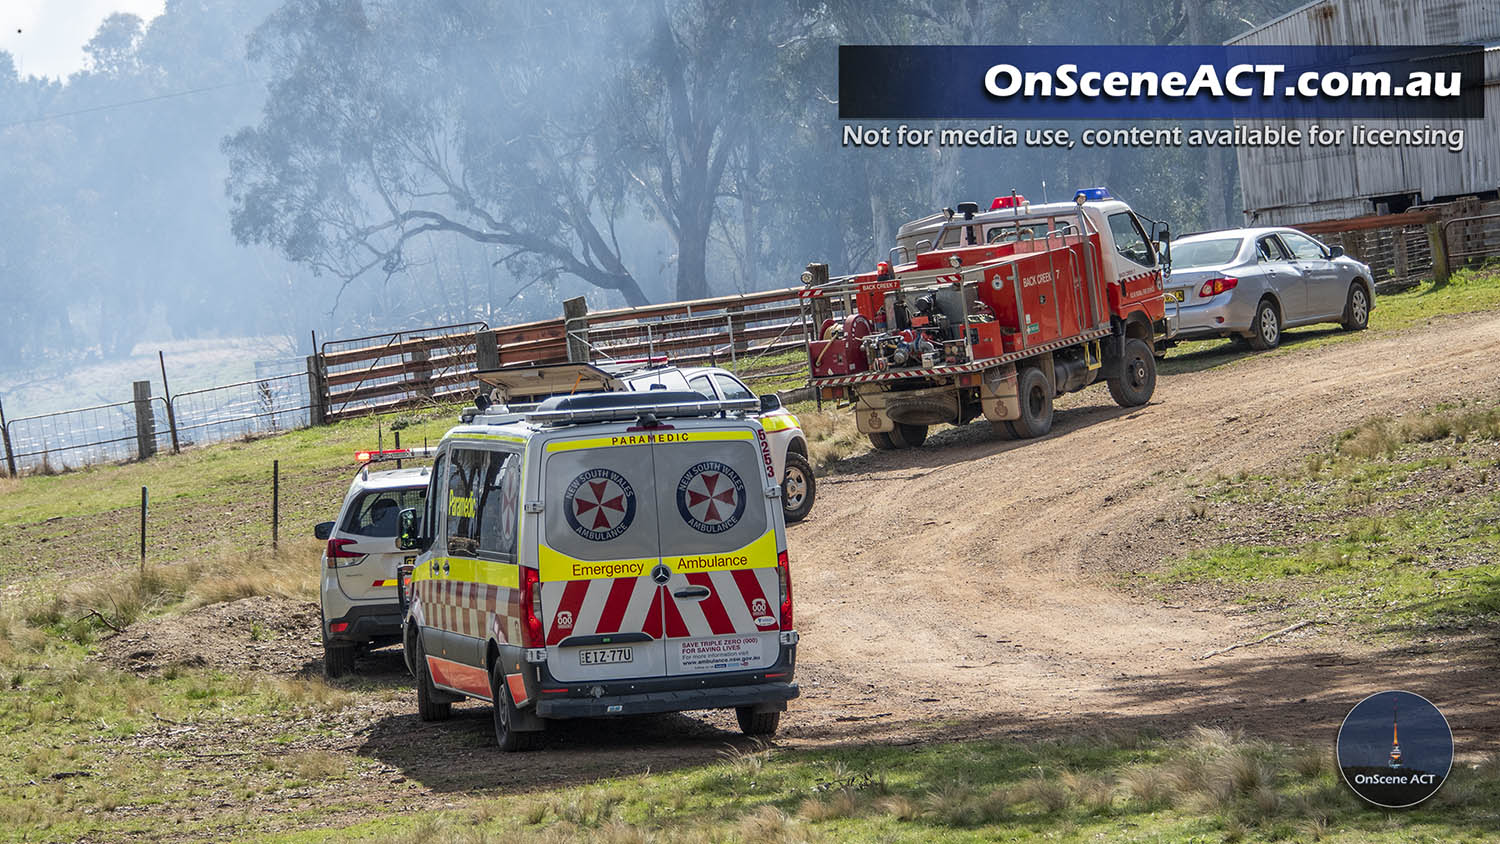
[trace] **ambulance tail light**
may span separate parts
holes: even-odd
[[[520,611],[522,623],[522,646],[528,648],[540,648],[546,645],[543,625],[539,615],[541,600],[541,585],[538,569],[520,566]]]
[[[780,616],[780,630],[787,631],[794,629],[793,620],[793,603],[792,588],[789,570],[789,557],[787,551],[779,551],[777,558],[777,570],[779,586],[781,595]]]
[[[330,538],[327,543],[325,554],[328,568],[334,568],[344,565],[353,565],[364,559],[365,555],[357,552],[346,550],[345,546],[355,544],[356,540],[348,538]]]
[[[1198,290],[1198,298],[1208,298],[1233,289],[1237,286],[1237,279],[1230,277],[1207,279]]]

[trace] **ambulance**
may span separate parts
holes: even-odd
[[[405,655],[416,682],[418,714],[425,720],[444,720],[456,701],[470,697],[492,703],[496,743],[505,752],[535,748],[555,720],[733,708],[744,734],[773,736],[788,702],[800,693],[793,676],[797,644],[784,519],[765,431],[754,416],[758,401],[709,398],[695,392],[655,390],[647,392],[599,392],[554,396],[521,413],[481,398],[437,446],[424,506],[401,511],[399,545],[417,556],[400,574]]]

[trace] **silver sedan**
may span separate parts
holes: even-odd
[[[1319,323],[1338,323],[1348,330],[1364,330],[1375,303],[1370,267],[1344,255],[1341,246],[1329,247],[1303,233],[1291,228],[1247,228],[1195,234],[1177,239],[1171,243],[1172,271],[1167,283],[1168,316],[1176,309],[1178,326],[1177,338],[1185,340],[1219,337],[1241,337],[1256,349],[1271,349],[1280,343],[1283,329]]]

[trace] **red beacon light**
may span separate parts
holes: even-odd
[[[1026,197],[1018,195],[1011,195],[995,197],[992,202],[989,210],[999,210],[1018,207],[1027,203]]]

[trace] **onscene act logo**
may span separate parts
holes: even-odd
[[[1450,771],[1453,759],[1453,740],[1451,730],[1444,716],[1433,704],[1421,696],[1406,691],[1386,691],[1369,696],[1355,705],[1341,726],[1337,740],[1337,760],[1343,779],[1355,793],[1370,803],[1385,808],[1404,808],[1416,805],[1431,797],[1441,786]]]

